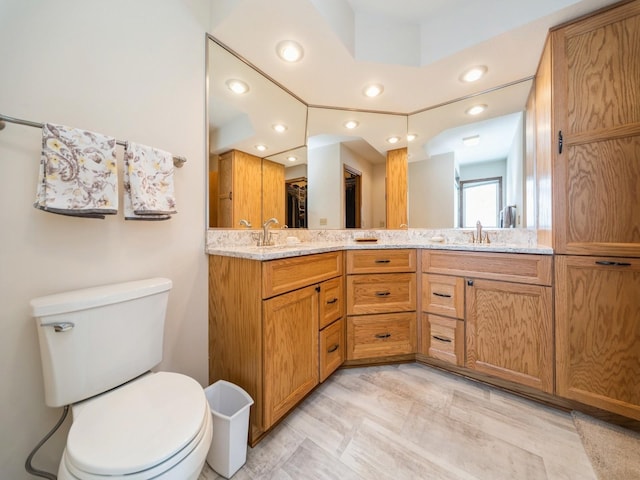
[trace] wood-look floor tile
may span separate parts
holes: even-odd
[[[402,364],[389,366],[342,369],[321,385],[254,448],[248,448],[246,465],[235,474],[233,480],[368,479],[392,480],[433,479],[464,480],[596,480],[595,476],[570,415],[473,381],[417,364]],[[220,478],[206,466],[198,480],[216,480]]]

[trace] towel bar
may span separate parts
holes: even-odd
[[[44,124],[36,122],[20,119],[0,114],[0,131],[4,129],[6,125],[5,122],[28,126],[42,129]],[[173,155],[173,162],[175,167],[180,168],[185,164],[187,160],[184,156],[179,156]],[[125,141],[116,140],[116,144],[123,146],[127,145]]]

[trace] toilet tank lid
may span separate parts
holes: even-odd
[[[43,317],[98,307],[164,292],[170,290],[172,286],[172,280],[165,278],[159,277],[155,278],[105,285],[81,289],[35,298],[30,301],[33,317]]]

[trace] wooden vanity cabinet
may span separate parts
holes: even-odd
[[[558,395],[628,417],[640,420],[640,258],[573,256],[556,256],[556,324],[557,390]]]
[[[373,249],[371,250],[350,250],[346,252],[347,276],[346,281],[347,303],[347,360],[370,360],[401,355],[415,354],[417,341],[416,322],[417,289],[416,282],[416,249]]]
[[[340,340],[341,307],[333,308],[335,302],[344,305],[340,284],[343,274],[343,252],[331,252],[320,254],[263,261],[213,255],[209,257],[209,321],[210,383],[222,379],[235,383],[247,391],[254,401],[250,416],[249,444],[253,445],[320,382],[322,364],[325,373],[338,367],[345,342]],[[327,356],[320,354],[319,345],[324,342],[332,342],[340,347]],[[332,299],[338,295],[339,301],[330,303],[330,308],[322,308],[320,298]],[[324,322],[336,317],[321,331],[321,316]]]
[[[549,393],[553,393],[553,373],[552,260],[552,256],[540,255],[422,250],[423,279],[422,353],[449,361],[487,375],[534,388]],[[459,342],[463,329],[464,324],[464,342],[467,356],[463,363],[459,360],[462,355]],[[464,291],[464,317],[460,315],[460,286],[462,280]],[[445,349],[433,341],[435,336],[451,340]],[[434,292],[452,296],[432,299]]]
[[[460,277],[427,273],[422,272],[421,299],[422,310],[420,318],[421,324],[421,333],[418,352],[462,367],[464,360],[464,278]]]

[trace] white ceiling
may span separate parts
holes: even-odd
[[[402,113],[408,113],[533,75],[536,70],[548,28],[612,3],[616,0],[213,0],[212,35],[309,104]],[[275,45],[284,38],[298,41],[306,49],[303,59],[295,64],[285,64],[275,54]],[[488,65],[489,73],[476,84],[464,84],[457,79],[465,69],[476,64]],[[363,86],[373,81],[383,83],[386,91],[378,98],[372,99],[362,96]],[[416,61],[410,66],[408,58]]]
[[[617,1],[615,0],[241,0],[212,0],[212,36],[309,105],[405,115],[534,76],[546,36],[549,28]],[[296,40],[305,50],[302,60],[294,64],[286,64],[276,56],[275,45],[282,40]],[[465,84],[458,79],[464,70],[475,65],[486,65],[489,73],[475,84]],[[363,87],[370,82],[383,83],[384,91],[380,98],[367,98],[362,93]],[[423,137],[418,155],[433,154],[437,145]],[[369,144],[380,153],[389,147],[371,140]],[[523,109],[527,90],[521,88],[521,97],[517,101]]]

